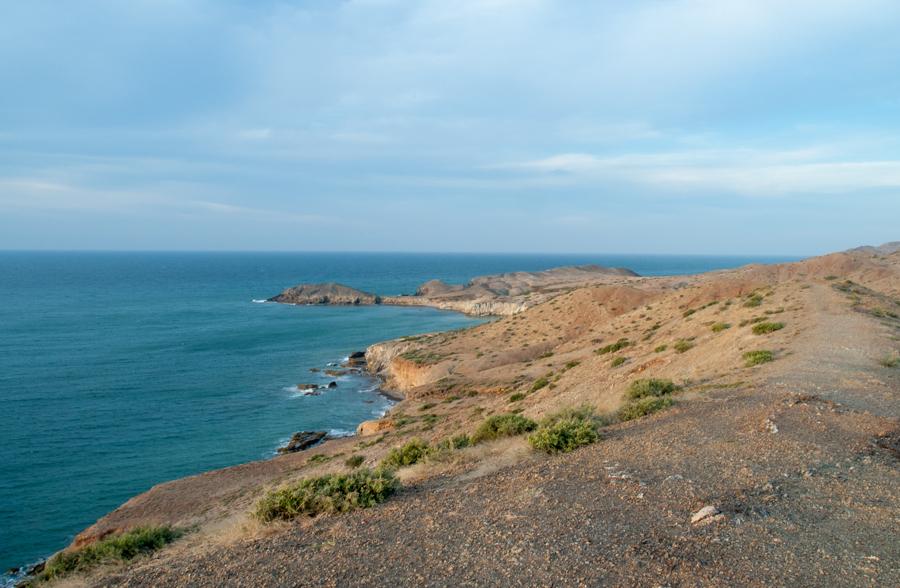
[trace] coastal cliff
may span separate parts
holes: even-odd
[[[648,278],[610,274],[579,287],[493,286],[497,300],[533,296],[520,311],[467,329],[402,338],[369,346],[365,354],[367,369],[402,398],[387,417],[363,424],[357,437],[327,441],[310,453],[298,452],[166,483],[130,500],[77,537],[72,552],[112,534],[151,524],[197,529],[186,538],[130,569],[99,569],[86,583],[102,586],[157,586],[245,584],[517,584],[548,584],[573,576],[586,585],[897,585],[900,548],[894,540],[900,472],[896,466],[900,437],[900,252],[868,247],[787,264],[758,265],[691,276]],[[395,470],[400,489],[386,505],[266,526],[252,514],[269,489],[387,466]],[[415,298],[451,301],[467,288],[430,281]],[[471,286],[474,301],[484,296],[479,286]]]

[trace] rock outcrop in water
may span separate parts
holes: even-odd
[[[378,296],[340,284],[329,282],[331,283],[301,285],[287,289],[278,295],[269,299],[268,301],[291,304],[314,305],[322,304],[333,305],[368,305],[377,304],[381,302]]]
[[[308,449],[322,442],[327,437],[327,432],[321,431],[302,431],[294,434],[286,445],[278,449],[278,453],[283,454],[288,453],[292,453]]]
[[[437,280],[431,280],[421,285],[413,296],[380,296],[335,283],[301,285],[287,289],[269,301],[296,304],[368,305],[375,304],[385,304],[401,306],[426,306],[460,312],[473,316],[509,316],[523,311],[570,289],[587,285],[613,283],[638,277],[635,272],[622,268],[607,268],[598,265],[570,266],[535,272],[516,272],[478,277],[463,285],[453,285]]]

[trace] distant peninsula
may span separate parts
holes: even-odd
[[[472,316],[509,316],[546,301],[565,291],[590,285],[619,283],[639,276],[636,272],[623,268],[608,268],[597,265],[584,265],[563,267],[534,272],[514,272],[478,277],[463,285],[452,285],[439,280],[431,280],[421,285],[413,295],[382,296],[332,282],[316,284],[304,284],[292,287],[269,299],[272,302],[302,305],[368,305],[425,306],[460,312]]]

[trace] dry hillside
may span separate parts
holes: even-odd
[[[791,585],[900,586],[900,251],[862,249],[789,264],[749,267],[688,277],[610,279],[609,283],[560,289],[544,302],[473,328],[385,342],[368,349],[369,368],[404,398],[384,420],[362,424],[358,437],[331,441],[314,449],[163,484],[123,505],[78,537],[78,546],[138,525],[165,524],[194,529],[172,545],[125,568],[110,568],[68,581],[103,586],[591,585],[750,586]],[[446,440],[473,434],[491,415],[516,414],[538,421],[565,408],[593,408],[600,439],[567,453],[548,454],[531,448],[526,434],[444,447],[397,471],[403,487],[385,502],[369,509],[263,525],[249,514],[267,489],[304,478],[351,471],[346,459],[358,455],[364,467],[375,467],[393,450],[416,438],[434,448]],[[676,388],[642,416],[626,393],[633,381],[649,378],[671,381]]]

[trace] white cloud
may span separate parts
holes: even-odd
[[[540,174],[568,175],[572,183],[598,184],[607,181],[622,181],[674,189],[697,189],[705,191],[721,191],[751,196],[785,196],[795,194],[840,194],[880,188],[900,188],[900,160],[822,160],[831,151],[823,146],[805,149],[781,150],[736,149],[681,151],[601,157],[580,153],[561,154],[536,160],[493,166],[500,169]]]

